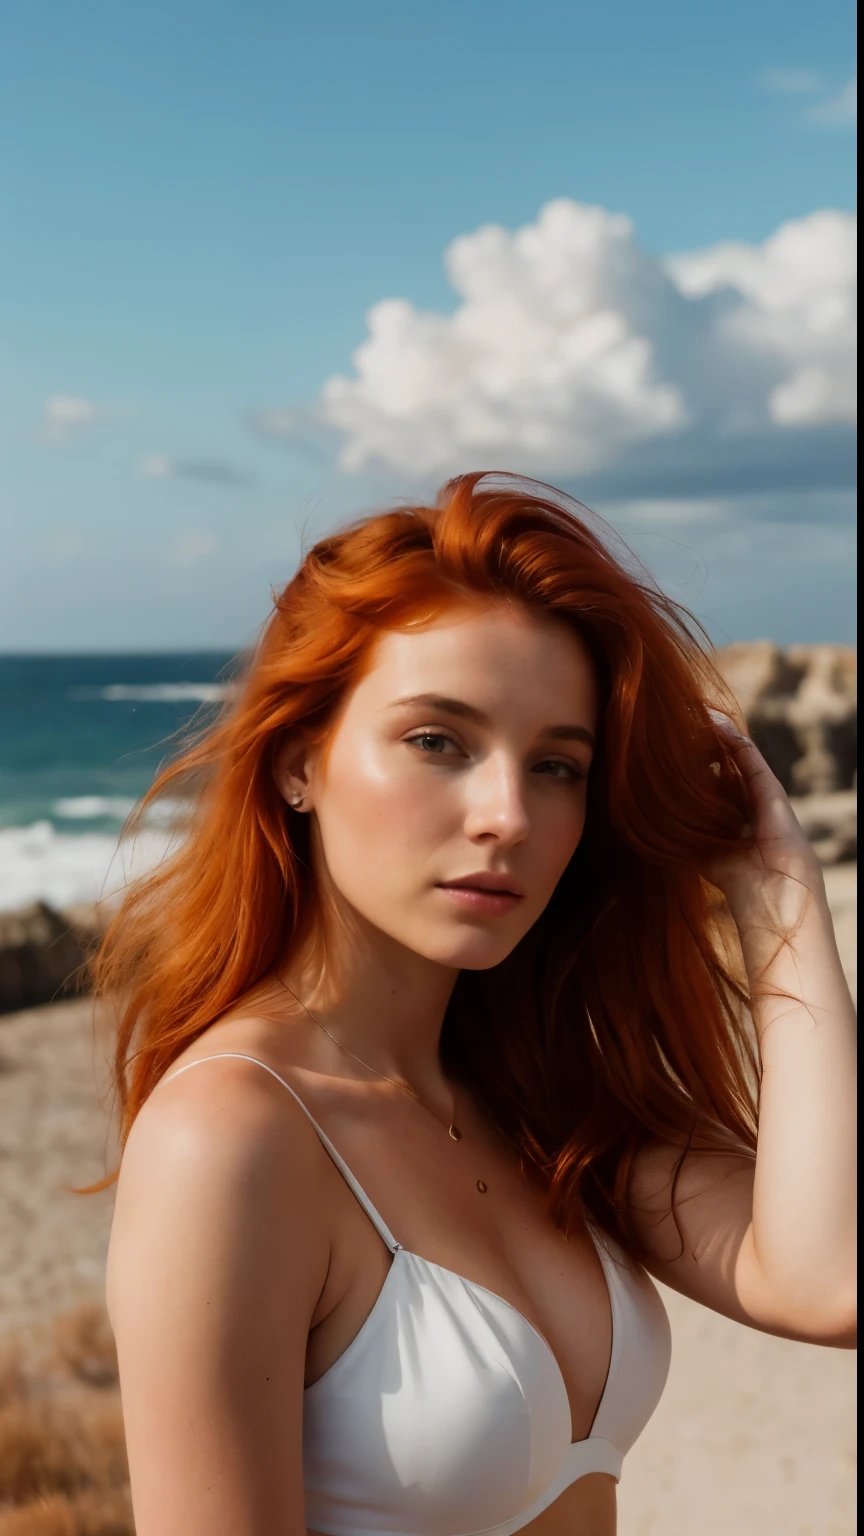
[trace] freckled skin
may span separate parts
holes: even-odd
[[[574,1439],[588,1435],[607,1378],[613,1337],[608,1288],[591,1238],[576,1227],[565,1240],[545,1217],[517,1159],[493,1136],[467,1091],[459,1097],[460,1146],[452,1159],[445,1131],[456,1100],[439,1058],[440,1028],[459,968],[488,968],[503,960],[541,914],[582,836],[598,694],[590,655],[570,628],[502,601],[465,606],[425,628],[383,634],[322,749],[294,734],[277,753],[276,782],[294,814],[308,814],[321,932],[290,941],[274,972],[190,1044],[141,1109],[123,1153],[109,1256],[107,1294],[118,1350],[138,1536],[226,1536],[264,1530],[304,1536],[302,1385],[319,1379],[354,1341],[381,1294],[391,1256],[302,1113],[269,1074],[231,1055],[251,1056],[292,1082],[407,1248],[509,1300],[548,1339],[567,1389]],[[849,1348],[854,1342],[854,1011],[843,976],[821,874],[801,886],[810,855],[785,794],[752,744],[739,740],[763,837],[756,877],[726,869],[724,892],[739,928],[759,1039],[768,1052],[760,1085],[759,1155],[694,1145],[682,1161],[679,1141],[648,1143],[630,1171],[630,1213],[653,1276],[724,1316],[782,1337]],[[614,1479],[597,1472],[573,1483],[521,1536],[615,1536]],[[516,896],[498,903],[455,897],[448,885],[481,872],[500,873]],[[774,888],[807,903],[799,932],[778,946]],[[807,1009],[785,1011],[800,990]],[[179,1069],[218,1055],[197,1073]]]
[[[321,1376],[350,1345],[381,1294],[389,1255],[307,1124],[268,1075],[225,1052],[268,1060],[302,1095],[404,1233],[413,1219],[414,1247],[507,1299],[553,1340],[568,1389],[572,1422],[587,1433],[606,1376],[611,1338],[605,1280],[589,1238],[567,1245],[567,1276],[560,1269],[560,1235],[544,1228],[521,1170],[459,1090],[460,1157],[441,1157],[441,1140],[454,1109],[454,1089],[443,1073],[439,1051],[440,1026],[459,970],[492,968],[507,956],[544,910],[582,835],[599,701],[593,663],[581,639],[563,623],[500,602],[464,604],[426,627],[383,633],[321,748],[294,732],[277,753],[275,775],[289,815],[308,815],[319,930],[292,943],[253,999],[242,999],[186,1050],[138,1117],[125,1152],[112,1235],[109,1276],[110,1314],[118,1337],[137,1529],[145,1536],[199,1536],[267,1529],[303,1536],[302,1387]],[[596,1473],[572,1485],[524,1536],[613,1536],[615,1483]],[[486,873],[502,876],[511,895],[455,894],[447,885]],[[193,1073],[176,1070],[213,1053],[224,1056]],[[394,1082],[411,1084],[420,1103],[400,1091]],[[582,1310],[572,1323],[574,1292]]]
[[[331,890],[366,920],[417,955],[449,968],[487,968],[507,955],[544,910],[583,833],[591,743],[552,737],[549,727],[573,724],[596,734],[598,698],[593,664],[581,639],[562,623],[496,604],[446,614],[435,624],[416,631],[384,633],[369,669],[348,697],[324,758],[309,762],[304,790],[315,812],[318,863]],[[491,915],[458,909],[438,886],[480,870],[510,874],[524,894],[508,913]],[[467,702],[486,717],[482,723],[425,703],[394,704],[427,693]]]

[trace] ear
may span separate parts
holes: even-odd
[[[307,812],[312,809],[312,772],[313,754],[309,744],[300,733],[290,733],[285,736],[275,750],[273,768],[274,781],[282,798],[296,811]]]

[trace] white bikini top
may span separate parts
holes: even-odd
[[[310,1119],[324,1147],[392,1254],[392,1263],[375,1304],[353,1341],[304,1395],[303,1456],[307,1527],[330,1536],[512,1536],[547,1509],[569,1486],[588,1473],[601,1472],[620,1478],[623,1458],[645,1426],[661,1396],[670,1363],[670,1332],[665,1309],[649,1276],[619,1246],[589,1227],[605,1273],[611,1305],[612,1347],[606,1382],[588,1437],[572,1443],[569,1402],[563,1376],[546,1338],[515,1307],[488,1289],[403,1248],[294,1089],[265,1063],[239,1053],[220,1053],[255,1062],[282,1083]],[[216,1056],[185,1064],[179,1073]]]

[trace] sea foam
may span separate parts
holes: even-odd
[[[195,702],[218,702],[228,697],[232,690],[232,685],[212,682],[188,682],[176,683],[164,682],[149,684],[135,684],[119,683],[98,687],[75,687],[67,690],[67,696],[71,699],[80,701],[98,699],[109,701],[124,701],[162,703]]]
[[[62,798],[54,802],[51,807],[52,815],[59,820],[69,820],[73,821],[107,819],[124,822],[134,807],[135,801],[124,797],[112,797],[97,795],[82,796]]]
[[[55,820],[80,822],[85,821],[112,820],[122,824],[129,816],[138,802],[129,798],[94,795],[60,798],[51,804],[51,815]],[[162,797],[147,807],[143,817],[143,826],[149,829],[155,827],[170,827],[182,824],[193,808],[193,802],[176,797]]]
[[[0,910],[12,910],[38,900],[58,908],[92,903],[116,895],[131,881],[154,867],[177,842],[178,832],[167,827],[142,830],[134,839],[120,843],[117,835],[104,832],[86,832],[74,836],[57,830],[47,819],[24,827],[0,828]]]

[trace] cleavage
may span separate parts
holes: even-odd
[[[399,1160],[384,1158],[382,1146],[358,1139],[353,1147],[335,1144],[402,1248],[493,1293],[515,1310],[542,1335],[556,1361],[567,1392],[574,1442],[588,1436],[605,1388],[612,1348],[611,1300],[602,1264],[590,1235],[584,1229],[565,1240],[526,1191],[519,1170],[498,1166],[489,1181],[495,1204],[478,1194],[467,1180],[454,1177],[458,1163],[431,1168],[422,1155],[422,1142]],[[338,1234],[321,1308],[323,1315],[310,1332],[306,1385],[323,1375],[352,1342],[376,1304],[387,1277],[392,1256],[363,1209],[333,1165]]]

